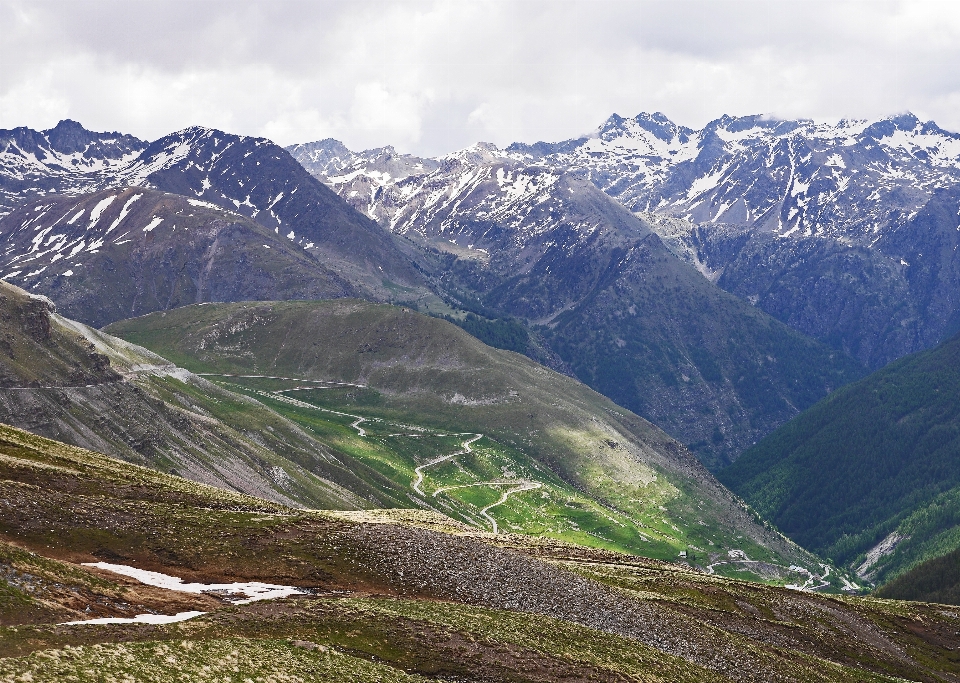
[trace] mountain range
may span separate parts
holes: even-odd
[[[383,149],[345,158],[343,145],[328,141],[289,149],[345,199],[389,229],[443,256],[435,275],[460,304],[490,316],[508,316],[528,322],[580,380],[678,436],[711,468],[720,468],[770,430],[833,389],[860,375],[858,364],[843,353],[803,337],[745,302],[718,289],[691,265],[677,258],[657,231],[660,219],[634,215],[574,171],[527,164],[484,144],[435,160],[417,160]]]
[[[145,187],[177,194],[245,216],[295,244],[328,269],[341,271],[373,298],[391,298],[400,288],[423,295],[427,290],[422,278],[393,238],[369,220],[346,207],[333,193],[311,176],[282,149],[266,139],[232,135],[200,127],[189,128],[148,143],[126,136],[89,132],[73,121],[63,121],[56,128],[41,132],[20,129],[0,131],[0,203],[7,212],[26,201],[54,193],[74,196],[127,187]],[[4,275],[32,288],[40,275],[13,275]],[[88,227],[95,227],[94,214],[87,214]]]
[[[949,202],[960,177],[960,136],[907,113],[873,122],[842,120],[837,125],[747,117],[723,117],[696,131],[675,125],[660,114],[610,118],[592,137],[549,145],[511,145],[507,152],[540,163],[574,169],[633,211],[673,216],[689,222],[681,240],[684,253],[717,283],[798,330],[845,350],[872,369],[908,353],[932,346],[956,329],[956,282],[953,261],[956,219],[941,215],[936,207]]]
[[[281,149],[269,141],[194,127],[148,143],[121,134],[89,132],[70,120],[42,133],[25,129],[0,132],[0,190],[12,211],[1,220],[3,278],[58,300],[64,313],[94,326],[187,302],[355,296],[407,304],[456,321],[471,312],[475,334],[516,321],[526,342],[510,346],[584,382],[675,435],[716,471],[763,436],[837,387],[908,352],[930,347],[954,330],[960,283],[955,256],[957,136],[907,114],[875,122],[819,123],[725,116],[697,131],[674,124],[659,113],[630,119],[613,116],[589,136],[558,143],[514,144],[502,150],[483,143],[436,159],[424,159],[385,148],[355,153],[332,139]],[[154,191],[180,205],[148,212]],[[127,204],[137,194],[148,201]]]
[[[0,675],[23,681],[103,675],[137,678],[145,667],[202,678],[215,669],[277,677],[326,671],[336,680],[595,680],[954,680],[960,617],[939,606],[811,595],[817,591],[951,602],[957,601],[957,356],[960,351],[960,137],[907,114],[876,121],[815,122],[727,116],[693,131],[654,113],[612,118],[589,135],[557,143],[478,145],[430,160],[383,148],[356,153],[334,139],[281,148],[268,140],[194,126],[151,142],[62,122],[53,129],[0,131],[0,574]]]
[[[90,133],[67,121],[53,130],[32,134],[46,163],[35,174],[47,173],[68,194],[20,196],[23,204],[0,220],[4,246],[0,264],[4,278],[56,300],[64,313],[93,326],[191,302],[352,296],[403,303],[458,321],[469,311],[481,318],[474,328],[519,321],[529,342],[522,350],[536,360],[575,376],[622,405],[666,428],[715,470],[792,415],[863,372],[848,356],[807,338],[715,286],[673,254],[651,226],[577,175],[496,161],[483,146],[453,155],[443,162],[380,160],[388,167],[434,170],[405,184],[410,194],[389,231],[350,207],[285,152],[268,141],[191,128],[111,156],[101,152],[114,135]],[[79,155],[92,154],[91,169],[65,167],[64,129],[87,141]],[[14,169],[24,156],[15,142],[27,134],[7,131],[6,169]]]
[[[697,130],[679,126],[657,112],[628,119],[614,115],[590,135],[557,143],[513,144],[502,150],[488,144],[431,161],[396,154],[390,147],[355,154],[333,140],[288,148],[307,168],[372,218],[403,231],[412,177],[441,174],[450,159],[509,161],[550,171],[571,173],[600,189],[636,215],[647,217],[668,246],[717,284],[807,335],[820,339],[875,368],[908,353],[932,346],[956,329],[955,216],[948,212],[960,174],[960,136],[907,113],[872,122],[844,120],[834,124],[781,120],[760,116],[722,117]]]
[[[678,126],[659,113],[628,119],[614,115],[590,135],[558,143],[514,144],[502,150],[484,143],[433,160],[385,148],[355,153],[333,139],[281,149],[269,141],[193,127],[149,143],[116,133],[94,133],[69,120],[48,131],[0,131],[0,187],[8,212],[0,221],[3,277],[54,300],[63,314],[93,326],[197,302],[356,297],[406,303],[496,340],[495,329],[512,331],[512,346],[569,374],[674,434],[711,468],[720,469],[777,426],[865,371],[918,348],[929,347],[951,331],[959,288],[955,271],[959,137],[907,114],[871,123],[846,121],[833,125],[752,117],[723,117],[698,130]]]

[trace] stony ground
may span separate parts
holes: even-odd
[[[181,680],[366,681],[448,680],[465,681],[799,681],[960,680],[960,615],[943,606],[806,593],[711,576],[686,567],[526,536],[482,533],[434,514],[413,511],[341,513],[303,511],[199,485],[7,428],[0,428],[0,620],[0,680],[155,681]],[[256,580],[303,587],[307,595],[241,606],[214,595],[193,596],[144,586],[130,579],[80,565],[94,560],[129,565],[206,583]],[[200,610],[207,614],[175,624],[56,625],[77,619]]]

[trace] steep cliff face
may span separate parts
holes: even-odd
[[[94,346],[71,330],[57,323],[54,315],[55,307],[48,298],[31,294],[0,281],[0,381],[0,387],[72,387],[115,383],[122,377],[111,368],[108,357],[98,351]]]

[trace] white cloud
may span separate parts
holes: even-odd
[[[49,127],[67,115],[94,129],[119,130],[150,139],[194,123],[270,137],[283,144],[335,136],[355,149],[392,144],[403,150],[437,155],[482,139],[504,145],[514,140],[563,139],[591,130],[613,112],[623,115],[660,110],[678,122],[696,127],[723,114],[771,113],[782,116],[815,118],[876,117],[910,109],[949,128],[960,130],[960,2],[729,0],[566,0],[474,0],[317,2],[233,0],[88,0],[0,0],[0,127]]]

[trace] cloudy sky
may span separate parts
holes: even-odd
[[[392,144],[402,151],[434,155],[484,140],[503,145],[512,141],[561,140],[590,131],[613,112],[629,117],[641,111],[662,111],[673,120],[696,128],[721,115],[757,113],[828,120],[844,117],[873,118],[909,110],[960,132],[960,2],[735,0],[562,0],[342,1],[228,0],[0,0],[0,127],[48,128],[68,116],[95,130],[121,130],[149,140],[195,123],[270,138],[282,144],[335,137],[356,149]]]

